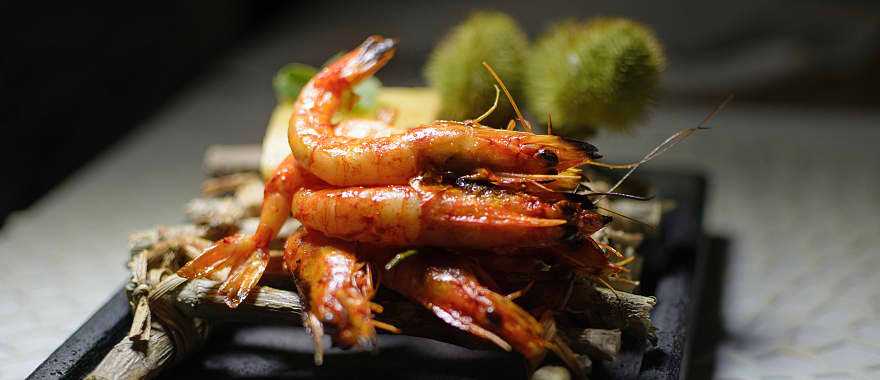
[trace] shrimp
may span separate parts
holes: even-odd
[[[542,326],[534,317],[507,298],[482,285],[477,276],[482,272],[475,263],[460,256],[421,251],[417,254],[401,261],[395,266],[382,272],[381,280],[382,284],[421,304],[447,323],[455,327],[492,342],[507,351],[513,349],[522,354],[532,366],[538,365],[546,353],[546,343]]]
[[[323,333],[323,324],[331,324],[336,330],[332,340],[335,345],[345,348],[357,346],[364,348],[374,348],[376,344],[376,334],[375,327],[388,328],[386,324],[372,320],[372,310],[380,308],[370,301],[376,293],[369,264],[360,261],[356,253],[356,247],[350,243],[328,238],[316,232],[301,228],[297,232],[290,236],[285,244],[284,261],[287,270],[294,276],[299,291],[308,301],[309,311],[303,314],[304,324],[312,334],[316,348],[315,355],[315,363],[321,365],[323,352],[321,341]]]
[[[334,186],[379,185],[404,185],[412,178],[427,170],[440,168],[465,173],[478,168],[496,171],[529,174],[552,174],[600,158],[595,147],[587,143],[555,136],[494,129],[483,126],[476,121],[437,121],[383,137],[363,138],[351,138],[333,133],[333,116],[345,103],[345,94],[356,84],[377,72],[394,54],[397,41],[372,35],[360,46],[329,65],[316,75],[303,89],[295,105],[288,132],[288,140],[293,154],[302,167]]]
[[[590,210],[591,206],[565,200],[548,202],[529,194],[517,193],[476,185],[465,188],[427,182],[428,178],[418,177],[408,186],[391,186],[312,189],[305,188],[294,194],[292,212],[294,217],[310,229],[318,230],[328,236],[345,240],[389,246],[436,246],[480,249],[506,247],[535,247],[555,245],[565,241],[578,243],[608,223],[608,218]]]

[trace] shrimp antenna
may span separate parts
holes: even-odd
[[[532,127],[530,123],[524,118],[512,96],[505,85],[501,79],[491,66],[487,62],[483,61],[482,64],[489,72],[501,87],[513,108],[518,119],[529,132],[532,132]]]
[[[602,249],[607,251],[611,251],[611,253],[619,258],[624,258],[626,257],[615,248],[609,244],[600,242],[596,242]]]
[[[635,261],[636,257],[637,256],[630,256],[626,258],[617,262],[613,263],[613,265],[617,266],[624,267]]]
[[[634,163],[620,164],[614,164],[592,161],[590,161],[585,164],[596,167],[600,167],[610,169],[628,169],[638,165],[638,162]]]
[[[548,111],[547,120],[548,120],[547,125],[547,135],[553,135],[552,130],[552,118],[550,113]]]
[[[618,301],[620,301],[620,296],[618,292],[611,284],[601,277],[595,277],[595,279],[610,290],[611,290],[613,294],[614,294]]]
[[[612,169],[634,169],[660,155],[698,130],[702,130],[711,129],[705,125],[733,99],[734,95],[730,94],[699,123],[697,127],[689,128],[678,131],[656,147],[639,161],[633,163],[621,164],[614,164],[591,161],[584,163],[587,165]],[[631,174],[627,173],[624,178]]]
[[[621,217],[625,219],[648,228],[650,231],[654,231],[656,228],[650,224],[628,216],[616,211],[596,205],[594,206],[599,209]]]
[[[616,192],[594,192],[588,193],[583,195],[590,196],[609,196],[622,198],[640,201],[648,201],[654,199],[654,196],[639,196],[635,195]]]
[[[474,120],[474,121],[478,123],[480,122],[487,117],[493,112],[494,112],[498,104],[500,96],[500,91],[498,86],[497,85],[493,85],[495,89],[496,93],[494,103],[486,112]]]
[[[639,166],[662,154],[698,130],[710,129],[705,125],[733,99],[733,94],[731,94],[723,101],[700,122],[697,127],[683,129],[675,133],[653,149],[639,161],[633,165],[627,173],[613,186],[607,192],[612,192],[618,188]]]

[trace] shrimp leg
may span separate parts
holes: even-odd
[[[467,173],[480,167],[496,171],[532,174],[553,174],[599,158],[596,148],[587,143],[555,136],[501,130],[484,127],[475,122],[437,121],[383,137],[355,138],[335,134],[332,120],[337,111],[345,105],[345,95],[354,85],[372,75],[390,59],[396,49],[396,41],[372,35],[362,44],[322,70],[303,88],[295,105],[288,132],[288,140],[293,154],[303,167],[331,185],[338,186],[405,184],[413,177],[428,169],[437,168]]]

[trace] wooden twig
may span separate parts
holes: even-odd
[[[257,289],[234,310],[230,310],[224,302],[224,297],[218,293],[220,282],[204,279],[196,279],[188,282],[176,296],[177,307],[186,314],[192,317],[216,321],[233,322],[280,323],[301,325],[303,303],[299,295],[295,292],[262,286]]]
[[[569,370],[564,367],[560,366],[556,366],[548,365],[549,366],[544,366],[535,371],[531,376],[531,380],[571,380],[572,378]]]
[[[206,227],[189,224],[184,225],[162,226],[148,230],[138,231],[130,234],[128,238],[130,253],[133,255],[149,249],[154,249],[160,242],[177,241],[181,239],[200,239],[204,237],[207,231]]]
[[[275,323],[301,325],[301,317],[304,306],[301,298],[295,291],[278,289],[266,286],[259,287],[234,310],[230,310],[224,302],[224,297],[218,294],[220,283],[216,281],[198,279],[190,281],[182,287],[176,297],[178,308],[190,317],[209,320],[216,322]],[[443,323],[422,307],[409,301],[394,296],[378,300],[384,307],[383,313],[375,317],[400,328],[403,335],[425,337],[470,348],[489,348],[493,346]]]
[[[630,293],[597,287],[590,281],[577,282],[566,311],[580,321],[581,325],[604,329],[617,329],[632,333],[637,336],[649,338],[652,342],[656,341],[656,329],[650,318],[650,314],[656,304],[656,298],[642,296]]]
[[[236,173],[249,172],[253,172],[258,173],[260,167],[261,145],[215,145],[208,147],[206,152],[203,163],[206,174],[213,177]]]
[[[104,358],[87,378],[92,379],[135,379],[155,377],[161,370],[176,360],[180,360],[199,349],[210,331],[210,322],[188,316],[175,307],[175,297],[185,280],[173,274],[180,263],[194,256],[211,242],[203,237],[206,229],[190,225],[159,228],[132,234],[129,239],[132,257],[129,266],[133,275],[126,288],[134,313],[134,319],[129,332]]]
[[[198,198],[194,199],[187,204],[185,208],[185,212],[188,220],[195,224],[204,225],[214,228],[221,226],[236,226],[239,220],[247,216],[245,208],[233,197],[224,197],[220,198]]]
[[[244,173],[237,173],[206,179],[202,184],[202,196],[211,197],[234,193],[239,189],[245,186],[256,183],[262,187],[262,179],[257,173],[248,172]],[[260,193],[260,198],[263,196]]]
[[[182,255],[184,261],[196,255],[211,242],[202,237],[207,231],[203,228],[185,225],[165,228],[133,234],[130,242],[134,253],[133,272],[142,273],[145,265],[151,269],[137,281],[157,284],[150,289],[150,311],[160,315],[179,313],[174,319],[192,322],[197,328],[182,329],[178,327],[177,337],[169,333],[161,318],[153,318],[147,330],[137,329],[133,335],[147,340],[123,339],[93,373],[96,377],[114,373],[153,376],[171,363],[169,347],[174,347],[176,358],[183,358],[198,346],[179,342],[201,342],[206,336],[211,323],[224,322],[248,322],[293,324],[301,325],[302,299],[294,291],[261,286],[235,310],[230,310],[218,292],[220,278],[191,280],[178,287],[184,281],[172,273],[175,260],[169,261],[167,254]],[[590,281],[578,281],[567,312],[586,325],[604,328],[628,329],[639,335],[651,336],[654,328],[648,317],[655,302],[652,298],[595,287]],[[422,307],[389,292],[381,292],[376,301],[382,304],[385,310],[376,319],[396,325],[406,335],[426,337],[470,348],[492,349],[491,345],[443,323]],[[598,338],[602,333],[584,330],[579,334],[569,334],[568,340],[578,347],[587,347],[583,351],[595,350],[594,358],[606,358],[616,353],[620,342],[612,337]],[[577,355],[577,359],[585,361],[584,366],[589,367],[587,356]],[[177,345],[187,346],[185,353],[178,350]]]
[[[117,343],[98,365],[85,379],[91,380],[132,379],[146,379],[155,377],[163,369],[172,363],[177,352],[172,339],[163,325],[157,322],[152,322],[151,333],[147,342],[134,341],[129,339],[123,339]],[[199,331],[203,339],[208,333],[208,324],[202,324]]]
[[[610,361],[615,360],[621,349],[621,331],[617,330],[595,329],[590,328],[586,329],[568,329],[566,333],[573,347],[576,351],[585,353],[591,357],[596,359]]]

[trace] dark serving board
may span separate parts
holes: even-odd
[[[230,325],[215,331],[201,353],[186,360],[162,375],[167,378],[267,379],[284,378],[427,378],[435,379],[523,378],[525,374],[523,362],[516,354],[490,351],[476,351],[426,339],[402,336],[382,335],[379,340],[380,353],[372,353],[330,350],[322,367],[313,366],[311,340],[299,326]],[[658,343],[653,346],[625,340],[621,356],[613,363],[594,363],[592,379],[680,379],[686,366],[690,327],[696,314],[692,306],[699,295],[699,263],[705,249],[702,226],[706,180],[699,176],[674,173],[645,171],[637,177],[656,187],[657,196],[674,201],[675,208],[664,215],[658,236],[647,240],[641,251],[646,257],[642,279],[643,294],[652,294],[659,300],[652,316],[658,330]],[[131,321],[131,315],[126,296],[120,290],[30,375],[31,379],[78,379],[84,377],[126,333]]]

